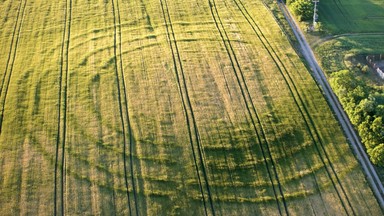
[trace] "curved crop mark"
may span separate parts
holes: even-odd
[[[210,206],[212,214],[215,215],[215,211],[209,183],[208,175],[206,169],[204,160],[203,149],[200,139],[200,137],[192,105],[190,99],[187,86],[180,53],[178,47],[177,42],[172,24],[171,18],[169,12],[167,1],[165,0],[164,1],[160,0],[163,16],[166,28],[167,36],[172,55],[176,76],[179,92],[181,96],[182,104],[186,119],[186,123],[188,128],[188,133],[192,151],[194,162],[199,184],[200,192],[202,196],[205,213],[207,216],[208,214],[207,206],[206,202],[199,170],[199,163],[200,163],[203,176]],[[197,156],[194,149],[197,148]],[[196,143],[196,147],[195,148],[194,138]]]
[[[267,141],[264,129],[261,123],[261,120],[252,100],[244,75],[233,48],[230,40],[222,22],[217,8],[214,0],[213,1],[209,0],[208,2],[211,10],[211,14],[215,22],[216,27],[219,32],[221,38],[224,45],[232,66],[239,87],[242,95],[243,100],[247,109],[248,114],[251,120],[253,128],[256,134],[260,148],[262,153],[265,166],[268,173],[268,177],[271,183],[274,195],[276,202],[280,215],[282,214],[280,207],[279,199],[276,190],[274,186],[275,184],[272,175],[274,176],[277,181],[277,183],[287,215],[288,211],[286,205],[284,194],[282,191],[280,181],[277,173],[275,164],[272,156],[270,150],[268,141]],[[264,149],[261,138],[256,126],[256,122],[257,122],[261,130],[261,135],[266,145],[266,149]],[[272,174],[268,161],[267,154],[272,164],[271,165],[273,172]],[[256,121],[254,118],[252,114],[252,110],[256,117]],[[254,158],[254,156],[250,155]]]

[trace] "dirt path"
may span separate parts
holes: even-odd
[[[312,43],[311,42],[311,47],[316,47],[327,41],[335,39],[341,37],[345,37],[362,36],[384,36],[384,32],[374,32],[370,33],[346,33],[342,34],[334,35],[327,36],[318,40],[317,40]]]
[[[303,34],[299,28],[297,23],[292,17],[287,8],[282,2],[276,1],[279,7],[292,29],[299,43],[301,52],[313,72],[314,77],[323,90],[324,94],[342,127],[346,136],[350,143],[354,152],[362,167],[366,175],[366,177],[370,183],[373,191],[381,207],[384,209],[384,188],[377,174],[366,153],[363,148],[362,144],[359,139],[341,105],[331,88],[312,51]]]

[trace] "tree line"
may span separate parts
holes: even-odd
[[[300,21],[307,21],[312,19],[313,13],[313,5],[312,0],[286,0],[286,3],[299,20]]]
[[[365,146],[368,154],[374,164],[384,167],[384,123],[383,119],[384,113],[384,93],[380,90],[375,89],[369,86],[364,82],[358,79],[353,73],[348,70],[342,70],[337,72],[332,73],[330,77],[330,83],[334,91],[335,92],[354,126],[357,130],[361,138],[362,142]]]

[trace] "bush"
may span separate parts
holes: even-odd
[[[361,70],[361,72],[365,74],[369,72],[370,70],[370,69],[368,65],[364,65]]]
[[[290,2],[289,6],[293,12],[298,18],[300,21],[304,21],[309,20],[312,18],[313,14],[313,5],[311,1],[312,0],[296,0],[292,2]]]
[[[384,166],[384,143],[380,144],[370,151],[368,152],[370,156],[373,163],[378,165],[380,166]]]

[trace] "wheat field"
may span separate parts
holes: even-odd
[[[262,1],[228,0],[185,1],[169,0],[99,0],[91,1],[79,0],[53,1],[31,0],[2,0],[0,4],[0,206],[3,215],[378,215],[382,212],[340,127],[315,81],[291,45],[266,5]]]

